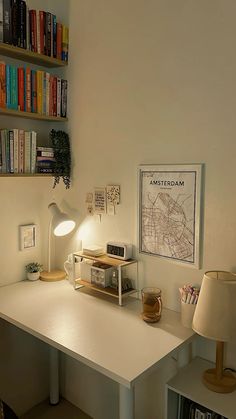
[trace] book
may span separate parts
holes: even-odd
[[[24,140],[24,173],[30,173],[31,169],[31,132],[27,131],[25,131]]]
[[[19,171],[19,152],[18,133],[18,129],[13,129],[13,151],[14,161],[13,165],[14,169],[14,173],[18,173]]]
[[[46,54],[47,56],[51,56],[51,42],[52,30],[51,28],[52,24],[51,13],[47,12],[46,13]]]
[[[31,111],[35,113],[37,112],[37,74],[35,70],[31,70]]]
[[[55,58],[57,57],[57,29],[56,16],[54,15],[52,15],[52,47],[51,55]]]
[[[25,110],[24,105],[25,84],[25,75],[24,73],[25,71],[23,67],[20,67],[17,69],[18,73],[18,108],[20,111],[24,111]]]
[[[3,42],[3,0],[0,0],[0,43]]]
[[[3,0],[3,42],[8,44],[12,44],[12,31],[11,29],[12,25],[12,16],[11,12],[12,2],[11,0]]]
[[[57,77],[54,76],[53,79],[53,106],[53,110],[52,114],[53,116],[57,116]]]
[[[40,52],[41,54],[45,54],[45,21],[45,12],[40,10],[39,13],[39,18],[40,32],[39,30],[40,36]]]
[[[6,106],[6,66],[4,62],[0,62],[0,108],[5,108]]]
[[[19,28],[18,21],[18,0],[13,0],[12,7],[12,44],[15,46],[19,45],[18,44]]]
[[[26,112],[31,112],[31,69],[28,67],[26,67],[25,72],[25,108]]]
[[[36,14],[36,10],[32,9],[33,10],[29,10],[29,20],[30,38],[30,47],[31,51],[36,52],[37,52],[37,29]]]
[[[60,60],[62,59],[62,25],[61,23],[57,23],[57,39],[56,43],[57,47],[57,54],[56,58]]]
[[[10,90],[11,102],[11,106],[10,104],[11,109],[17,110],[18,108],[18,79],[17,70],[16,66],[11,66],[10,74],[11,78],[10,85],[11,85]]]
[[[18,47],[26,49],[26,4],[24,0],[18,0],[18,46],[17,44]]]
[[[66,117],[67,115],[67,80],[62,79],[61,82],[61,117]]]
[[[1,130],[1,159],[2,163],[1,168],[1,173],[6,173],[6,145],[7,131],[8,130],[5,129]]]
[[[57,80],[57,117],[60,117],[61,115],[61,78],[58,77]]]
[[[24,173],[24,139],[25,135],[24,134],[24,130],[20,129],[19,128],[18,137],[18,169],[19,173]]]
[[[45,75],[46,84],[45,87],[45,96],[46,106],[45,113],[48,117],[50,114],[50,73],[46,72]]]
[[[11,67],[8,63],[6,66],[6,106],[9,110],[11,107]]]
[[[35,173],[36,171],[36,156],[37,138],[37,133],[34,131],[32,131],[31,134],[31,169],[31,173]]]
[[[63,61],[67,61],[68,59],[68,36],[69,36],[68,32],[68,28],[64,25],[62,25],[62,53],[61,58]]]
[[[9,171],[10,173],[14,173],[14,134],[12,130],[10,130],[8,131],[9,139]]]
[[[36,76],[37,82],[37,113],[42,114],[43,112],[43,74],[44,72],[40,70],[37,70],[36,74],[38,75]]]

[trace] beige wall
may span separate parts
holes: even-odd
[[[167,307],[179,310],[178,287],[187,282],[200,283],[204,271],[210,269],[235,270],[236,229],[234,184],[235,178],[235,118],[236,92],[235,77],[236,71],[235,42],[236,34],[235,19],[236,5],[233,0],[186,1],[182,0],[118,0],[83,1],[71,0],[70,15],[70,60],[68,75],[70,83],[69,94],[70,121],[69,125],[73,154],[73,185],[69,192],[61,186],[53,193],[50,180],[20,179],[1,179],[0,190],[2,200],[1,211],[0,260],[2,274],[0,280],[1,284],[17,281],[24,278],[24,264],[32,258],[40,258],[45,262],[45,239],[47,232],[48,214],[45,208],[53,197],[65,207],[77,212],[78,229],[73,236],[60,243],[56,243],[57,264],[62,265],[67,253],[78,248],[80,239],[85,243],[105,243],[109,240],[123,240],[137,244],[137,168],[139,164],[186,163],[205,163],[203,266],[200,271],[157,258],[137,254],[140,267],[140,285],[157,285],[162,289],[164,303]],[[98,374],[64,356],[63,361],[63,394],[97,419],[116,419],[118,407],[117,386]],[[174,361],[168,361],[160,371],[137,387],[136,394],[137,419],[144,419],[143,402],[148,419],[163,419],[163,383],[175,369]],[[121,203],[115,217],[103,216],[100,224],[97,217],[86,217],[85,195],[96,187],[114,183],[121,185]],[[30,254],[18,252],[18,224],[34,222],[40,225],[40,238],[38,248]],[[45,7],[54,6],[65,22],[68,11],[68,1],[45,1]],[[199,353],[212,358],[213,346],[199,340]],[[16,403],[21,411],[35,400],[35,396],[29,391],[21,406]],[[226,355],[230,365],[235,366],[235,347],[230,346]],[[16,124],[21,127],[24,122],[12,121],[1,118],[1,127]],[[42,377],[38,387],[38,398],[48,388]],[[24,377],[23,382],[34,376],[33,363]],[[9,345],[19,343],[19,335],[15,332]],[[47,355],[39,350],[38,357],[46,363]],[[20,340],[23,347],[26,338],[22,335]],[[27,127],[37,126],[27,122]]]
[[[202,269],[198,270],[157,258],[137,254],[140,268],[140,285],[157,285],[162,289],[164,303],[167,307],[179,310],[178,287],[187,282],[200,283],[204,271],[210,269],[235,270],[236,229],[234,184],[235,180],[235,138],[236,127],[235,116],[236,88],[235,84],[236,64],[234,40],[236,36],[235,18],[236,6],[233,0],[184,1],[144,0],[116,0],[84,1],[72,0],[70,16],[70,60],[69,71],[70,83],[73,88],[70,92],[70,128],[73,145],[74,171],[70,201],[73,206],[78,208],[81,223],[77,235],[85,243],[105,243],[109,240],[123,240],[137,244],[137,168],[139,164],[186,163],[204,163],[205,169],[203,259]],[[85,196],[96,186],[104,186],[113,182],[121,185],[121,203],[115,217],[103,216],[100,224],[95,217],[86,217]],[[137,390],[137,419],[161,419],[163,412],[163,393],[158,391],[158,377],[166,378],[163,368],[155,377],[146,381]],[[95,418],[117,418],[115,414],[97,403],[90,404],[83,392],[83,383],[87,376],[84,369],[73,368],[73,362],[67,360],[66,378],[68,385],[65,390],[67,397],[73,401],[78,401]],[[212,358],[215,347],[200,339],[198,349],[200,354]],[[227,354],[229,365],[236,365],[233,356],[235,348],[230,346]],[[106,396],[107,383],[97,389],[102,401]],[[146,417],[141,408],[141,401],[150,408]],[[117,394],[114,389],[114,410],[117,410]],[[78,393],[72,389],[77,381]],[[164,367],[174,371],[170,363]],[[94,390],[91,384],[92,395]]]

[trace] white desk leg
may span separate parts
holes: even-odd
[[[50,403],[51,405],[55,405],[59,403],[59,352],[57,349],[50,346],[49,348],[50,354],[50,361],[49,365],[50,371]]]
[[[134,388],[130,389],[120,384],[119,387],[119,419],[134,419]]]

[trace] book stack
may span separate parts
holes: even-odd
[[[34,131],[25,131],[21,129],[2,129],[0,132],[0,173],[36,173],[36,151],[37,133]]]
[[[49,147],[37,147],[37,148],[36,169],[37,173],[54,173],[54,171],[55,161],[53,148]]]
[[[23,67],[17,67],[13,65],[9,65],[4,62],[0,62],[0,108],[4,108],[29,112],[37,113],[42,115],[58,117],[67,117],[67,81],[42,70],[34,70],[27,66]]]
[[[56,15],[42,10],[29,9],[25,0],[0,0],[0,41],[9,44],[38,53],[59,59],[59,60],[68,61],[68,54],[69,34],[68,27],[57,21]]]
[[[181,397],[181,406],[179,418],[182,419],[187,419],[185,418],[194,419],[228,419],[223,416],[215,412],[188,399],[184,397]]]

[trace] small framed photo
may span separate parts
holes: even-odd
[[[36,225],[34,224],[31,224],[27,225],[23,225],[19,226],[20,247],[20,249],[21,251],[34,248],[36,247]]]

